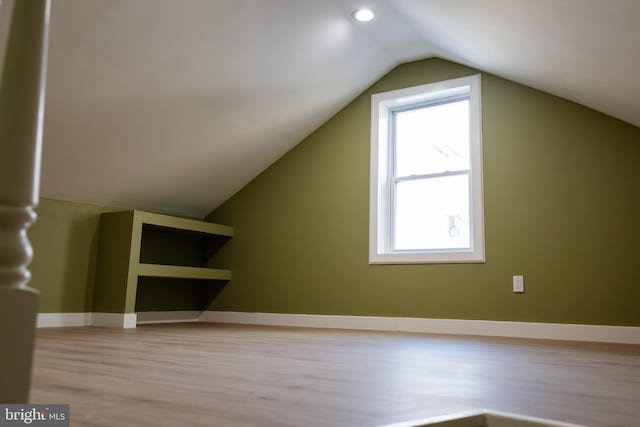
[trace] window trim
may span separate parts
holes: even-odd
[[[481,104],[481,74],[401,89],[372,95],[371,100],[370,206],[369,264],[451,263],[485,263],[484,231],[482,149]],[[422,104],[426,104],[462,96],[469,96],[471,170],[470,174],[471,222],[471,250],[463,249],[430,250],[412,251],[408,250],[392,251],[390,241],[392,222],[391,190],[389,185],[392,169],[390,115],[391,111]]]

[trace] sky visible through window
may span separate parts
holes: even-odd
[[[470,179],[469,100],[465,99],[452,102],[396,113],[395,178],[410,178],[396,182],[395,197],[395,250],[463,249],[471,247],[469,183]],[[418,176],[454,172],[461,174],[447,176]]]

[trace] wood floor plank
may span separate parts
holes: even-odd
[[[143,325],[134,330],[90,327],[38,330],[31,397],[32,403],[70,403],[72,426],[369,426],[477,409],[504,411],[595,426],[640,426],[640,346],[389,333],[191,323],[167,325]]]

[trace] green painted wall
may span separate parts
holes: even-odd
[[[235,234],[220,255],[233,271],[233,278],[209,308],[214,310],[506,320],[619,325],[640,325],[640,269],[636,268],[640,253],[640,198],[637,193],[640,182],[640,129],[576,104],[487,74],[482,76],[486,238],[486,264],[397,265],[368,265],[368,216],[370,94],[472,74],[477,71],[436,58],[398,66],[210,215],[209,220],[234,226]],[[511,293],[511,275],[524,274],[526,294]]]
[[[99,215],[112,209],[98,206],[47,199],[41,199],[37,210],[38,218],[36,222],[27,232],[34,250],[34,258],[30,268],[32,275],[30,286],[39,290],[39,313],[62,312],[91,312],[98,237]]]

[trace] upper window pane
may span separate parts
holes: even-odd
[[[395,112],[395,142],[396,176],[423,175],[451,171],[470,170],[469,117],[469,99],[464,99],[405,111]]]

